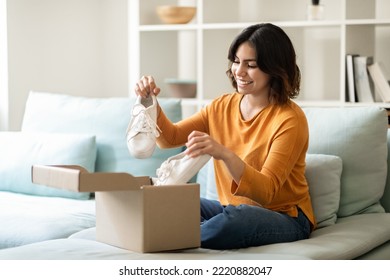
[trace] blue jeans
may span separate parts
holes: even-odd
[[[218,201],[201,198],[201,247],[212,249],[235,249],[277,243],[294,241],[308,238],[310,234],[310,222],[300,209],[297,219],[288,215],[260,207],[247,205],[243,204],[238,206],[222,206]]]

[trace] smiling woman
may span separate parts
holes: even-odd
[[[228,53],[229,69],[227,73],[235,92],[223,94],[195,114],[177,123],[172,123],[162,110],[158,110],[157,123],[162,132],[157,139],[157,144],[163,148],[186,146],[185,154],[192,158],[210,154],[213,158],[218,200],[201,199],[201,247],[213,249],[230,249],[247,247],[306,239],[316,226],[307,182],[305,176],[305,161],[308,144],[308,124],[304,113],[300,107],[291,100],[298,95],[300,86],[300,71],[296,63],[296,55],[291,41],[286,33],[279,27],[269,23],[248,26],[233,40]],[[158,95],[161,91],[152,76],[144,76],[135,84],[135,94],[144,98],[151,94]]]
[[[6,0],[0,0],[0,131],[8,129],[8,72],[7,51],[7,17]]]

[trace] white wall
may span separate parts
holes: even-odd
[[[9,130],[19,130],[22,121],[26,99],[30,90],[64,93],[74,95],[94,97],[128,96],[127,69],[127,0],[7,0],[8,29],[8,64],[9,86]]]
[[[0,0],[0,130],[8,130],[8,67],[7,46],[7,19],[6,4],[6,0]]]

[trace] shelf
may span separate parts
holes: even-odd
[[[173,24],[171,25],[165,24],[161,25],[142,25],[139,27],[139,31],[143,32],[158,31],[171,31],[190,30],[195,30],[199,28],[197,24]]]
[[[211,23],[195,24],[197,23],[189,24],[177,24],[167,25],[169,24],[141,25],[138,30],[142,32],[155,31],[169,31],[192,30],[212,30],[235,29],[243,29],[251,25],[259,23],[260,22],[231,22],[229,23]],[[332,26],[336,27],[344,25],[386,25],[390,24],[390,20],[347,20],[343,21],[339,20],[315,21],[309,21],[306,20],[302,21],[275,21],[270,23],[283,27],[299,28],[306,27],[327,27]]]
[[[138,28],[140,32],[163,31],[170,31],[193,30],[213,30],[236,29],[243,29],[259,22],[250,22],[236,23],[232,22],[230,23],[225,23],[191,24],[174,24],[170,25],[166,24],[158,25],[142,25]],[[390,20],[386,19],[358,19],[356,20],[350,20],[308,21],[290,21],[270,22],[273,24],[277,25],[281,27],[291,28],[316,27],[338,27],[343,26],[366,25],[373,25],[378,26],[385,25],[390,25]]]
[[[305,27],[332,26],[336,26],[340,25],[340,22],[336,21],[277,21],[273,22],[269,22],[271,23],[279,26],[283,28],[284,27],[298,27],[296,28]],[[202,25],[202,29],[208,30],[215,29],[243,29],[251,25],[253,25],[258,23],[260,22],[247,22],[237,23],[231,22],[233,23],[214,23],[204,24]]]
[[[390,25],[390,19],[349,19],[344,22],[345,25],[379,25],[377,26],[384,25]]]

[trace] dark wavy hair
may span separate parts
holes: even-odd
[[[229,68],[226,72],[234,88],[238,90],[231,68],[232,64],[235,60],[237,51],[240,45],[245,42],[249,42],[254,48],[256,52],[256,62],[261,71],[270,75],[270,84],[271,88],[270,99],[275,101],[279,104],[283,104],[287,103],[289,99],[292,99],[298,96],[300,89],[300,83],[301,77],[300,70],[296,63],[296,54],[292,42],[286,33],[279,27],[269,23],[263,23],[250,26],[244,29],[233,41],[229,49],[228,55],[229,63]]]

